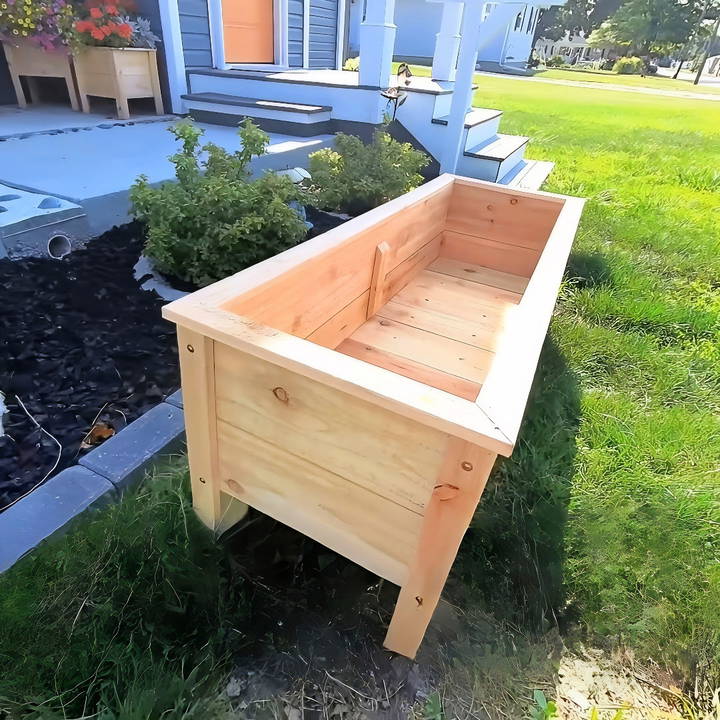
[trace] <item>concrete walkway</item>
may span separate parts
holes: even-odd
[[[606,90],[640,94],[652,95],[700,100],[720,101],[720,94],[712,94],[699,92],[679,90],[665,90],[650,88],[634,87],[610,83],[565,80],[536,77],[519,76],[507,74],[481,72],[475,74],[490,77],[500,77],[504,79],[526,82],[544,83],[574,87],[580,87],[601,90]]]
[[[68,129],[50,132],[46,129],[38,129],[36,133],[11,138],[0,142],[0,183],[65,199],[78,204],[87,212],[91,234],[95,235],[129,219],[128,190],[140,174],[146,175],[153,184],[174,179],[174,169],[168,158],[178,150],[179,145],[167,128],[175,121],[138,122],[139,118],[135,118],[133,123],[104,122],[86,126],[82,131]],[[252,169],[257,174],[269,169],[279,169],[307,165],[307,154],[332,144],[334,136],[325,135],[307,138],[271,134],[267,155],[253,160]],[[236,128],[199,124],[205,131],[202,142],[212,141],[232,152],[240,147]]]

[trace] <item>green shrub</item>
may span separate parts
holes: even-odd
[[[620,74],[640,74],[643,72],[645,65],[644,61],[638,57],[622,57],[616,61],[613,67],[613,72]]]
[[[358,57],[354,57],[352,58],[348,58],[345,62],[343,66],[343,70],[348,71],[359,72],[360,58]]]
[[[616,61],[612,59],[608,58],[604,60],[603,60],[600,66],[601,71],[602,70],[609,71],[613,70]]]
[[[210,142],[200,148],[201,129],[188,122],[180,122],[169,129],[182,144],[182,149],[170,158],[176,169],[177,180],[153,188],[145,176],[141,176],[129,192],[135,216],[148,224],[146,253],[161,271],[201,286],[209,284],[274,255],[298,243],[306,235],[306,226],[291,204],[302,199],[300,190],[286,177],[268,173],[253,181],[249,181],[249,164],[252,157],[264,154],[269,140],[267,135],[247,118],[238,130],[242,148],[233,154]]]
[[[559,55],[556,55],[546,60],[546,67],[550,68],[557,67],[561,67],[566,64],[563,57]]]
[[[326,148],[310,155],[310,172],[312,177],[311,194],[312,202],[322,209],[359,214],[401,195],[420,185],[423,179],[420,171],[430,163],[428,157],[407,143],[401,143],[393,139],[385,132],[377,131],[371,143],[365,144],[357,136],[337,134],[333,149]]]

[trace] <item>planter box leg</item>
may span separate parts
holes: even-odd
[[[215,403],[214,341],[182,327],[178,327],[179,356],[184,396],[183,401],[186,432],[189,449],[189,460],[194,510],[206,526],[220,534],[240,520],[247,512],[247,505],[220,491]]]
[[[17,103],[20,108],[27,108],[27,101],[25,95],[17,69],[14,66],[14,59],[12,46],[9,44],[3,44],[7,62],[9,69],[13,86],[17,99]]]
[[[445,456],[435,488],[427,507],[414,560],[410,564],[406,581],[402,587],[384,643],[385,648],[414,659],[437,604],[463,537],[477,506],[496,458],[496,454],[457,438],[450,437]]]

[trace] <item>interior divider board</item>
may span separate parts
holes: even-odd
[[[429,266],[428,270],[495,287],[515,293],[522,294],[527,286],[528,278],[499,271],[448,257],[440,256]]]
[[[376,246],[368,303],[367,307],[366,318],[372,317],[384,303],[384,292],[385,278],[389,269],[388,265],[390,258],[390,247],[385,240]]]
[[[493,300],[491,292],[496,289],[487,286],[475,285],[476,292],[471,293],[447,280],[455,279],[430,271],[423,271],[405,288],[394,296],[393,302],[415,308],[430,309],[442,314],[448,315],[474,323],[481,322],[501,327],[517,305],[515,302],[504,301],[500,298]],[[482,291],[487,287],[487,292]]]
[[[350,339],[411,359],[422,358],[423,364],[482,385],[492,362],[493,353],[476,347],[417,328],[374,316],[354,332]]]
[[[368,290],[361,295],[354,299],[309,335],[307,339],[319,345],[333,349],[367,320],[367,313],[370,291]]]
[[[215,360],[217,417],[227,424],[250,433],[274,446],[281,444],[286,451],[414,512],[422,513],[432,491],[435,475],[441,464],[441,450],[445,434],[364,401],[333,390],[324,384],[234,350],[218,343]]]
[[[279,445],[269,443],[223,421],[218,421],[219,463],[223,479],[222,490],[281,522],[292,527],[386,579],[400,585],[405,581],[407,565],[416,546],[422,522],[422,516],[398,505],[344,478],[288,452]]]
[[[390,300],[377,315],[380,319],[390,320],[414,327],[489,351],[494,351],[497,344],[497,338],[499,330],[496,318],[483,318],[473,321],[453,315],[438,312],[431,308],[413,307]]]
[[[373,216],[373,211],[324,234],[327,249],[298,263],[289,266],[294,252],[282,253],[274,265],[272,258],[254,267],[249,275],[259,275],[257,283],[223,305],[223,309],[252,318],[252,320],[304,338],[329,320],[337,311],[370,288],[375,249],[380,242],[387,241],[392,251],[389,268],[402,261],[443,231],[450,186],[445,185],[428,197],[373,224],[365,218]],[[264,282],[262,265],[274,276]],[[303,244],[312,247],[313,239]]]
[[[337,347],[337,351],[368,363],[385,369],[464,399],[475,402],[481,389],[481,384],[456,376],[428,366],[411,359],[399,356],[394,354],[352,339],[346,339]]]
[[[506,243],[475,235],[450,230],[446,230],[443,234],[443,242],[442,255],[452,259],[468,262],[506,273],[523,276],[527,279],[531,276],[540,256],[540,251]]]
[[[442,233],[438,233],[434,238],[422,246],[415,252],[392,269],[386,276],[384,285],[383,294],[384,302],[388,301],[411,282],[414,278],[439,256],[442,238]]]
[[[449,204],[446,222],[446,229],[471,235],[476,235],[507,244],[542,250],[558,218],[562,204],[557,202],[548,202],[547,198],[499,192],[492,188],[458,182],[454,185]]]

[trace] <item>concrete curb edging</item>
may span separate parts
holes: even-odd
[[[79,464],[63,470],[0,515],[0,573],[5,571],[45,540],[62,531],[79,515],[118,500],[123,492],[139,482],[162,458],[182,450],[185,438],[182,396],[178,390],[134,421],[121,431],[81,458]]]

